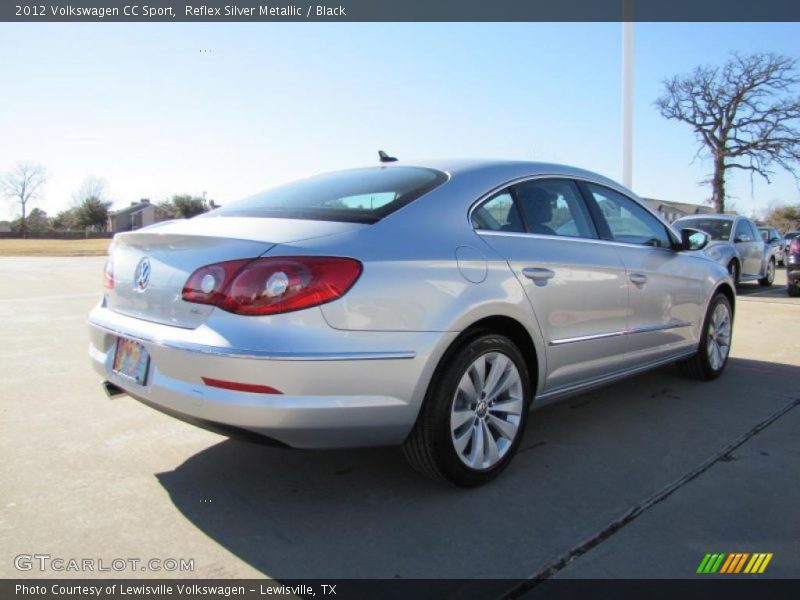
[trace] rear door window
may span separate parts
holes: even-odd
[[[518,205],[522,211],[528,232],[541,235],[577,237],[596,239],[598,236],[584,201],[575,183],[569,180],[553,179],[535,179],[515,185],[511,188]]]

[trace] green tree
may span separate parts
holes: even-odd
[[[41,233],[51,229],[51,222],[45,211],[35,207],[27,216],[24,221],[20,217],[11,223],[11,229],[13,232],[32,233]]]
[[[113,202],[108,197],[107,184],[104,179],[93,176],[87,176],[73,196],[73,204],[72,208],[75,227],[86,230],[99,231],[106,231],[109,209]]]
[[[774,227],[782,232],[800,230],[800,203],[793,205],[781,205],[770,208],[764,220],[767,225]]]
[[[800,99],[794,89],[800,80],[795,71],[796,59],[769,53],[758,53],[747,56],[733,55],[723,67],[699,66],[689,75],[675,77],[664,82],[665,92],[655,103],[663,117],[684,122],[692,128],[700,144],[698,155],[704,152],[713,160],[713,171],[709,180],[712,185],[711,203],[719,214],[726,211],[726,174],[733,169],[742,170],[763,177],[768,183],[777,166],[797,176],[797,167],[800,162]]]
[[[189,194],[175,194],[167,201],[158,206],[173,213],[176,218],[190,218],[209,211],[215,206],[213,200],[206,200],[204,196],[193,196]]]
[[[104,201],[95,196],[91,196],[84,199],[75,209],[75,222],[78,227],[86,230],[99,231],[106,231],[109,211],[111,201]]]
[[[77,211],[77,207],[73,207],[59,212],[52,220],[52,228],[57,231],[70,231],[78,228],[77,219],[76,215]]]

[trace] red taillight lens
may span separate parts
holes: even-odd
[[[113,262],[111,258],[109,257],[106,262],[104,267],[103,282],[103,287],[107,289],[114,289],[114,283]]]
[[[204,266],[197,270],[189,277],[182,290],[182,299],[188,302],[203,304],[218,305],[224,298],[224,292],[238,273],[249,263],[252,259],[230,261]]]
[[[206,266],[199,269],[190,276],[183,289],[183,299],[188,302],[214,305],[232,313],[246,315],[268,315],[289,312],[323,304],[341,297],[351,288],[362,272],[362,264],[355,259],[335,257],[272,257],[250,260],[229,261]]]
[[[790,242],[789,247],[789,253],[794,254],[800,254],[800,238],[795,238]]]

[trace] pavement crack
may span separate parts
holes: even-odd
[[[695,479],[719,462],[729,460],[732,453],[756,435],[793,409],[800,405],[800,397],[770,415],[743,434],[722,448],[701,464],[659,490],[600,530],[590,538],[576,545],[533,575],[500,597],[504,600],[513,600],[532,590],[543,581],[551,577],[613,535],[645,512],[666,499],[686,484]]]

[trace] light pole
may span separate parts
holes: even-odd
[[[623,0],[622,45],[622,149],[623,167],[622,172],[623,183],[627,188],[632,188],[632,148],[633,108],[632,104],[633,98],[632,82],[633,76],[633,0]]]

